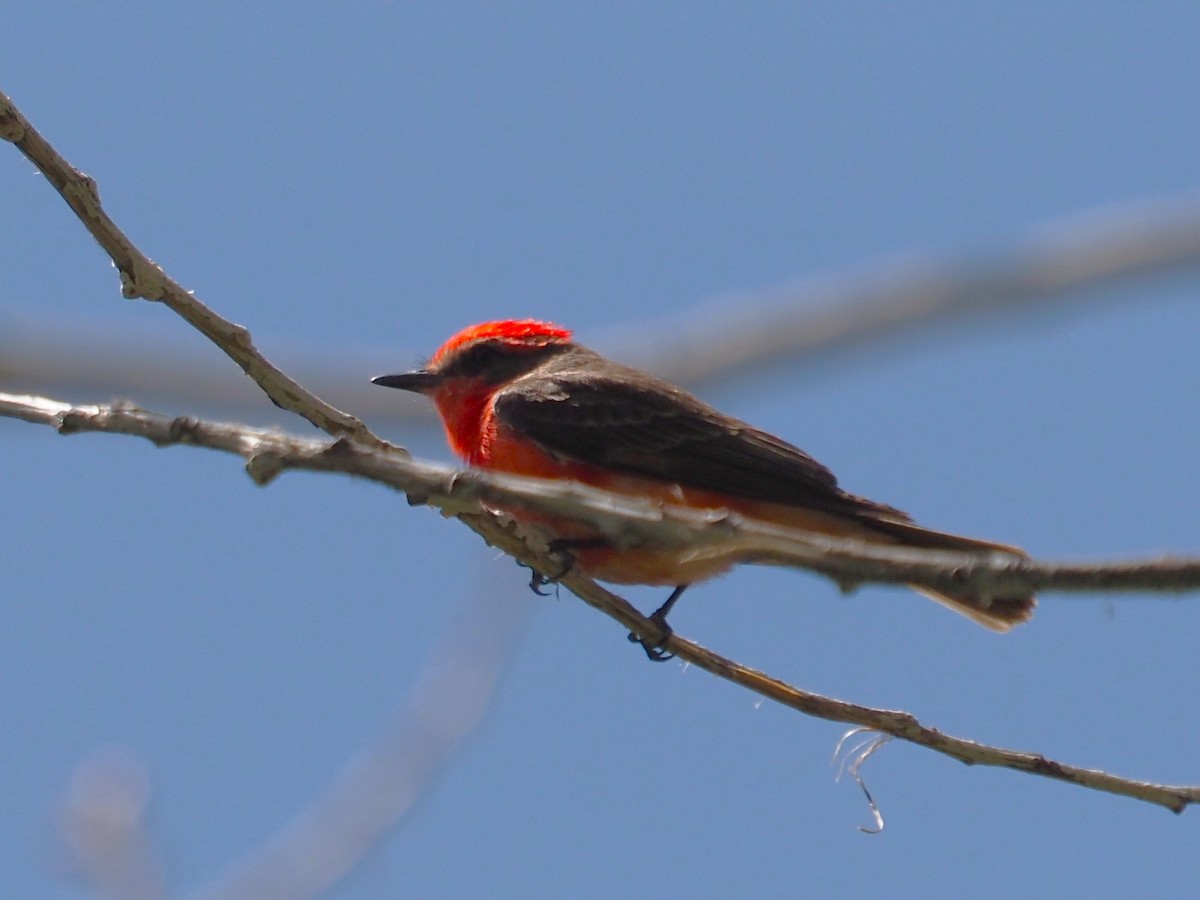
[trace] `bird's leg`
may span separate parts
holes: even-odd
[[[673,631],[666,621],[666,617],[680,597],[688,585],[677,585],[665,602],[655,611],[648,618],[659,627],[663,635],[658,641],[652,644],[632,633],[628,634],[628,641],[641,644],[650,661],[662,662],[673,658],[674,654],[665,652],[662,648],[666,641]]]

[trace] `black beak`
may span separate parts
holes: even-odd
[[[377,376],[371,379],[372,383],[383,386],[420,393],[426,393],[435,388],[440,382],[440,375],[424,370],[418,370],[412,372]]]

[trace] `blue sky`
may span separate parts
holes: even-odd
[[[13,4],[0,37],[3,88],[65,156],[97,179],[107,208],[143,249],[223,314],[249,327],[269,356],[315,346],[352,378],[410,366],[461,326],[484,318],[546,316],[607,351],[613,330],[800,279],[921,253],[972,254],[1061,215],[1196,192],[1200,11],[1181,4],[656,4],[218,4]],[[615,625],[572,598],[533,599],[524,573],[465,530],[374,486],[297,473],[256,489],[233,458],[104,436],[56,437],[47,430],[1,420],[5,621],[0,631],[0,871],[12,896],[79,897],[56,842],[56,817],[75,767],[112,748],[138,759],[152,782],[151,835],[174,893],[201,888],[262,844],[386,728],[471,598],[515,606],[529,622],[484,723],[409,817],[333,897],[609,897],[651,890],[714,897],[1184,894],[1196,881],[1197,818],[1005,771],[975,770],[896,742],[863,769],[888,825],[875,837],[860,793],[828,764],[843,727],[776,708],[696,670],[647,664]],[[847,488],[906,509],[925,524],[1017,543],[1051,560],[1195,552],[1199,281],[1188,273],[1086,293],[1074,305],[986,318],[704,387],[705,398],[806,448],[838,473]],[[682,634],[808,689],[910,712],[945,731],[1151,780],[1200,784],[1195,600],[1046,595],[1032,624],[999,638],[900,589],[866,588],[847,598],[802,572],[745,569],[689,593],[672,621]],[[42,321],[101,340],[116,331],[232,369],[165,309],[120,299],[114,271],[53,191],[12,148],[0,148],[7,257],[0,323]],[[390,425],[387,436],[430,458],[450,458],[434,428]],[[252,420],[310,432],[264,401]],[[630,599],[649,609],[661,594],[636,589]],[[107,401],[80,384],[68,399]]]

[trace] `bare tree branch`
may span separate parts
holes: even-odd
[[[0,415],[51,426],[65,434],[87,431],[139,435],[161,446],[188,444],[242,455],[250,476],[263,485],[286,469],[337,472],[374,481],[406,493],[411,503],[428,503],[448,515],[467,516],[473,524],[489,516],[488,507],[520,509],[586,523],[619,548],[649,545],[672,547],[718,544],[749,562],[805,568],[823,574],[847,590],[860,583],[921,584],[932,588],[998,595],[1044,591],[1087,592],[1174,592],[1200,589],[1200,559],[1163,557],[1116,562],[1046,563],[997,551],[989,555],[885,546],[789,529],[721,510],[707,511],[659,504],[601,490],[583,484],[453,468],[419,460],[393,448],[368,448],[349,442],[304,439],[275,431],[185,417],[172,418],[127,405],[77,406],[45,398],[0,394]],[[564,559],[543,559],[540,571],[561,571]]]
[[[163,303],[216,344],[250,376],[277,406],[304,417],[328,434],[349,436],[369,446],[381,443],[359,420],[327,404],[272,365],[255,347],[246,328],[225,320],[193,296],[136,247],[103,209],[96,181],[71,165],[35,130],[6,95],[0,92],[0,137],[13,143],[48,179],[115,264],[120,276],[123,296],[130,299],[142,298]]]
[[[1051,587],[1061,577],[1068,586],[1103,576],[1112,586],[1127,580],[1142,589],[1157,566],[1164,571],[1162,589],[1200,588],[1200,561],[1083,566],[1046,566],[1032,561],[974,560],[970,555],[906,551],[878,551],[850,541],[816,541],[800,532],[764,528],[730,518],[713,521],[685,509],[661,508],[574,484],[454,470],[414,460],[389,448],[365,448],[347,441],[316,441],[230,424],[161,416],[131,407],[76,407],[45,399],[0,395],[0,413],[70,433],[93,431],[138,435],[161,445],[191,444],[241,455],[253,480],[263,485],[287,469],[338,472],[383,483],[468,522],[487,542],[542,572],[560,570],[563,559],[533,547],[513,523],[489,513],[482,503],[493,502],[576,518],[622,539],[670,543],[689,539],[745,540],[748,547],[769,547],[778,560],[793,556],[787,542],[796,541],[795,559],[818,560],[824,551],[838,561],[831,567],[854,574],[853,581],[868,580],[851,567],[857,553],[871,550],[864,565],[889,577],[871,580],[912,581],[917,573],[929,575],[929,584],[988,584],[984,576],[996,576],[1007,587],[1029,584]],[[559,580],[575,594],[646,640],[659,642],[680,658],[711,673],[806,714],[893,735],[968,763],[1006,767],[1158,804],[1177,812],[1200,800],[1200,786],[1172,786],[1132,780],[1051,760],[1039,754],[996,747],[954,737],[922,724],[910,713],[866,707],[807,692],[722,656],[676,634],[665,635],[629,603],[582,576],[570,572]],[[942,559],[957,557],[970,572],[961,583]],[[810,561],[802,564],[830,573]]]

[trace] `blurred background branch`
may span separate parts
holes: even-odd
[[[400,825],[486,715],[501,676],[520,643],[532,604],[487,588],[480,575],[474,589],[460,601],[446,633],[432,648],[426,671],[381,738],[350,762],[329,788],[263,848],[210,887],[193,895],[194,900],[294,900],[321,895],[355,869],[383,838]]]
[[[161,867],[152,846],[146,813],[151,799],[150,777],[142,761],[127,751],[109,751],[96,754],[81,763],[73,773],[59,818],[68,867],[95,896],[119,900],[163,900],[167,895]]]
[[[487,714],[498,682],[520,643],[532,604],[478,585],[460,601],[445,635],[434,646],[426,670],[381,737],[347,765],[325,792],[261,848],[209,887],[191,895],[196,900],[297,900],[321,895],[352,872],[377,845],[404,820]],[[151,799],[151,778],[142,762],[128,753],[103,753],[81,763],[72,778],[59,821],[69,868],[94,896],[122,900],[160,900],[168,896],[160,863],[152,849],[146,811]]]
[[[1079,295],[1086,290],[1138,279],[1153,281],[1200,265],[1200,196],[1186,196],[1086,211],[1036,227],[1013,242],[967,255],[915,254],[777,288],[713,298],[684,315],[652,320],[582,338],[607,354],[691,387],[786,360],[815,359],[874,342],[892,341],[937,322],[978,318],[981,323],[999,313],[1090,310],[1098,300],[1092,295],[1085,306]],[[6,313],[0,321],[0,382],[10,389],[86,400],[135,397],[141,402],[236,415],[257,415],[270,408],[260,389],[231,368],[217,363],[193,335],[170,329],[118,330],[107,324],[60,320],[50,313],[24,316]],[[412,363],[430,348],[344,347],[338,349],[285,343],[271,351],[284,369],[333,405],[380,424],[398,420],[434,422],[427,403],[372,389],[368,376]],[[522,310],[504,310],[505,315],[522,316]]]

